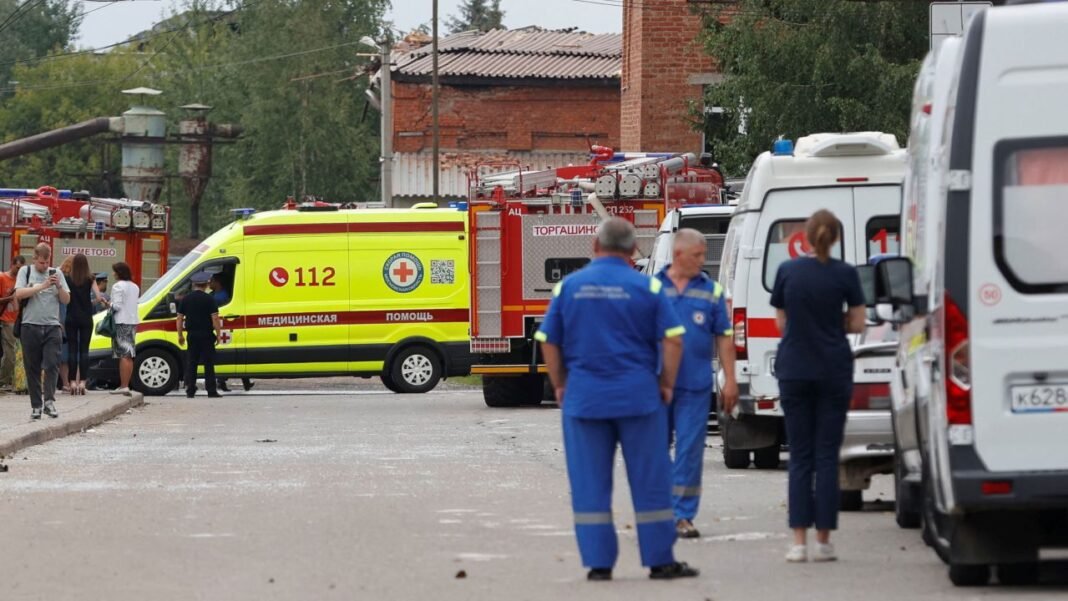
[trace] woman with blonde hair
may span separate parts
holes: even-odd
[[[790,452],[788,470],[789,527],[793,530],[794,541],[786,556],[788,562],[803,562],[809,559],[806,537],[808,529],[815,526],[817,541],[812,561],[834,561],[837,555],[830,541],[830,532],[837,528],[839,493],[838,473],[839,451],[852,392],[853,355],[846,333],[861,333],[865,326],[864,298],[858,274],[853,266],[831,256],[840,239],[841,224],[829,210],[819,210],[811,216],[805,226],[806,237],[815,254],[782,263],[778,271],[771,297],[782,337],[775,360],[775,373],[778,380]]]

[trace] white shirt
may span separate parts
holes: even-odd
[[[111,287],[111,300],[115,323],[120,324],[130,324],[135,325],[139,323],[138,311],[139,293],[140,295],[139,287],[131,281],[120,280]]]

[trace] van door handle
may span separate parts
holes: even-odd
[[[241,317],[240,315],[227,315],[223,316],[223,319],[237,319]]]

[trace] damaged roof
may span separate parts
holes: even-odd
[[[620,77],[622,58],[622,34],[595,34],[573,31],[547,31],[536,27],[512,30],[471,31],[454,34],[441,39],[439,43],[439,76],[444,79],[538,79],[561,80],[616,80]],[[394,55],[394,76],[401,80],[428,80],[432,74],[431,46],[429,44],[412,50]]]

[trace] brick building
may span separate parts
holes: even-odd
[[[623,3],[623,43],[624,47],[621,88],[621,140],[623,149],[653,151],[702,151],[702,134],[694,129],[694,119],[689,111],[690,103],[702,103],[704,87],[718,82],[720,78],[712,58],[704,52],[699,38],[702,22],[701,15],[695,11],[709,0],[659,0],[653,1]]]
[[[445,200],[465,198],[468,168],[485,160],[516,161],[535,169],[588,161],[588,142],[620,147],[620,68],[622,57],[621,35],[527,29],[457,33],[439,41],[439,69],[440,191]],[[398,206],[432,197],[432,137],[431,92],[432,60],[429,44],[393,52],[393,124],[394,136],[393,195]]]

